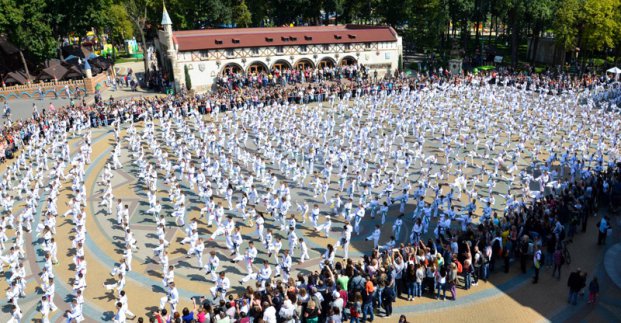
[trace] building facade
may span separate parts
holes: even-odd
[[[362,65],[371,73],[380,77],[399,69],[402,53],[402,39],[393,28],[386,26],[371,26],[349,25],[290,27],[218,29],[179,31],[173,31],[170,18],[164,7],[162,22],[163,29],[159,33],[159,41],[156,45],[164,62],[163,66],[168,75],[172,75],[177,88],[185,86],[186,70],[191,80],[192,88],[198,90],[210,89],[218,77],[228,73],[248,73],[252,74],[269,73],[275,70],[298,69],[318,69],[346,65]]]

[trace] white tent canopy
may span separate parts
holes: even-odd
[[[614,67],[609,69],[608,68],[607,73],[621,74],[621,69],[618,68],[618,67]]]

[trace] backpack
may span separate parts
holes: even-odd
[[[350,306],[350,316],[353,318],[358,318],[359,316],[359,314],[357,310],[356,311],[356,307],[355,303]]]
[[[460,262],[456,260],[455,263],[457,267],[457,273],[460,274],[463,272],[463,266]]]

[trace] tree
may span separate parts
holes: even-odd
[[[600,51],[606,48],[613,48],[618,35],[621,31],[621,24],[619,20],[621,16],[619,12],[621,9],[621,0],[585,0],[583,9],[584,25],[584,43],[589,50],[593,50]]]
[[[149,67],[147,53],[147,47],[145,34],[145,30],[147,25],[148,19],[147,14],[149,6],[152,4],[151,0],[126,0],[123,4],[128,16],[135,26],[138,33],[139,33],[141,41],[141,45],[143,53],[143,58],[145,75],[144,79],[147,80],[149,76]]]
[[[246,4],[251,12],[252,22],[253,20],[253,25],[258,26],[262,26],[265,22],[266,18],[270,18],[270,9],[269,5],[268,0],[253,0]]]
[[[111,27],[110,30],[110,36],[113,42],[119,43],[123,43],[124,40],[132,37],[134,32],[134,28],[133,24],[126,11],[124,6],[119,4],[115,4],[110,7],[108,15],[110,22]]]
[[[406,31],[406,37],[419,48],[436,48],[440,43],[444,27],[448,25],[448,16],[446,8],[443,4],[443,0],[429,0],[427,1],[413,1],[408,20],[408,28]]]
[[[335,24],[339,24],[339,18],[343,13],[343,4],[344,0],[324,0],[324,5],[323,3],[324,11],[327,13],[334,13],[335,15]]]
[[[235,12],[236,17],[235,21],[238,27],[248,27],[252,22],[252,15],[247,6],[245,0],[242,0],[235,8],[234,12]]]
[[[20,57],[28,79],[30,79],[30,72],[24,54],[26,51],[35,64],[41,63],[46,59],[54,55],[56,45],[49,22],[50,22],[49,16],[45,12],[46,4],[45,0],[2,0],[0,3],[0,33],[4,33],[8,36],[8,40],[16,46],[20,51]]]
[[[190,91],[192,88],[191,78],[188,67],[187,65],[184,65],[185,84],[187,90]]]
[[[403,24],[407,20],[409,8],[411,7],[411,0],[380,0],[377,4],[377,13],[382,21],[392,26],[397,26]]]
[[[99,34],[103,33],[103,27],[110,25],[110,21],[109,10],[113,4],[112,0],[91,0],[87,1],[79,0],[46,0],[47,5],[45,10],[49,15],[53,33],[57,38],[60,47],[62,37],[74,33],[81,38],[89,31],[93,29]]]
[[[553,4],[552,0],[531,0],[529,6],[526,6],[526,16],[532,27],[532,37],[531,46],[532,60],[534,64],[539,43],[540,35],[549,25],[553,12]]]
[[[580,0],[561,0],[557,3],[557,7],[555,11],[555,18],[553,24],[553,30],[556,43],[560,46],[564,53],[571,49],[575,48],[577,45],[578,29],[577,25],[580,18]],[[562,55],[561,60],[562,65],[564,65],[565,55]]]

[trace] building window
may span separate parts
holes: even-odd
[[[284,53],[284,47],[282,46],[278,46],[276,47],[276,51],[279,55],[280,54]]]
[[[330,50],[330,46],[326,44],[321,47],[323,47],[323,51],[326,52]]]
[[[351,44],[345,44],[344,47],[346,51],[352,50],[351,49]]]
[[[365,49],[371,49],[371,43],[365,43]]]
[[[259,55],[259,48],[251,48],[251,53],[254,55]]]
[[[199,52],[199,57],[203,59],[209,58],[208,57],[208,51],[204,50],[203,50]]]
[[[302,53],[306,53],[307,51],[307,46],[305,45],[301,45],[303,46],[299,46],[299,51]]]
[[[227,49],[226,52],[226,56],[229,57],[233,57],[234,55],[234,49]]]

